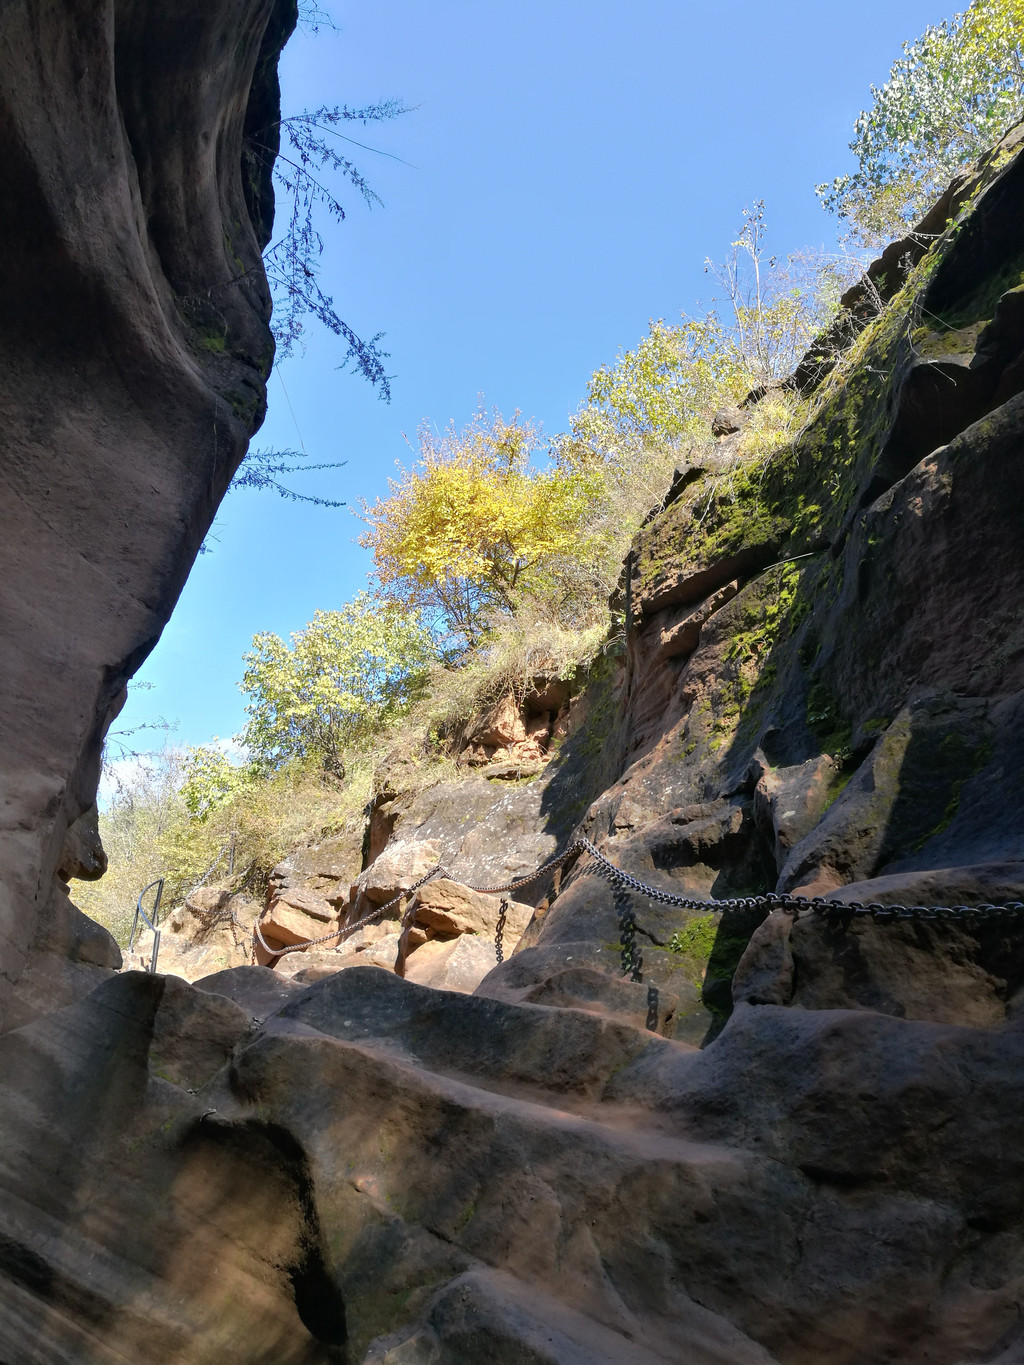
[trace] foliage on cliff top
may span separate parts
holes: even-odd
[[[541,598],[554,603],[567,598],[566,568],[573,559],[585,561],[594,552],[588,525],[603,489],[599,475],[587,469],[535,468],[530,457],[540,444],[537,429],[517,412],[510,421],[481,409],[462,431],[452,424],[438,435],[427,424],[420,429],[420,459],[389,483],[389,497],[362,506],[362,516],[369,528],[359,542],[373,551],[375,575],[384,594],[404,607],[420,608],[447,636],[472,647],[483,638],[493,617],[514,616],[525,599]]]
[[[903,44],[903,54],[893,65],[885,85],[871,88],[872,106],[858,115],[850,148],[859,162],[857,170],[816,188],[826,207],[848,222],[856,238],[875,246],[904,233],[918,221],[947,183],[995,143],[1012,124],[1024,117],[1024,0],[975,0],[968,9],[927,29],[915,42]]]

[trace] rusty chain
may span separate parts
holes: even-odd
[[[616,911],[619,918],[623,973],[629,973],[632,980],[641,980],[642,958],[635,944],[636,924],[628,892],[676,908],[713,913],[736,911],[780,911],[798,916],[805,913],[833,917],[868,917],[881,924],[912,920],[948,922],[992,920],[1012,920],[1024,914],[1024,902],[949,906],[930,906],[855,902],[771,892],[752,896],[711,900],[680,895],[648,884],[617,867],[585,837],[577,837],[563,853],[555,856],[527,875],[494,887],[461,883],[478,894],[505,896],[560,868],[581,854],[587,854],[594,865],[591,872],[616,887]],[[459,879],[440,862],[406,890],[352,924],[300,944],[272,948],[266,942],[259,928],[265,909],[254,926],[254,954],[256,941],[274,958],[332,940],[336,947],[358,930],[374,922],[436,878]],[[503,900],[495,946],[498,963],[503,960],[502,938],[505,928],[507,900]]]
[[[495,930],[495,953],[497,964],[502,964],[504,957],[503,941],[507,918],[507,914],[511,904],[507,897],[503,897],[500,904],[500,908]]]

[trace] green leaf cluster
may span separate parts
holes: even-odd
[[[248,720],[241,738],[256,769],[270,772],[291,759],[317,763],[327,773],[344,776],[346,752],[365,743],[405,712],[422,691],[429,666],[438,656],[433,638],[416,614],[365,592],[339,610],[318,610],[305,628],[293,634],[289,645],[271,631],[257,634],[247,655],[241,689],[250,699],[246,709]]]
[[[217,811],[229,804],[252,783],[254,774],[249,766],[233,763],[225,753],[214,745],[205,745],[187,749],[181,762],[181,782],[179,793],[191,818],[204,821]]]
[[[968,9],[927,29],[915,42],[903,44],[903,55],[894,63],[884,86],[871,88],[873,105],[859,114],[850,146],[858,162],[857,170],[816,188],[826,208],[848,221],[856,238],[875,246],[904,233],[918,221],[947,183],[993,145],[1012,124],[1024,117],[1024,0],[975,0]]]

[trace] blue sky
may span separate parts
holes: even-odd
[[[641,339],[651,318],[673,319],[710,295],[704,259],[723,257],[749,203],[764,198],[774,250],[831,245],[835,227],[815,199],[814,184],[850,168],[852,123],[906,40],[952,11],[921,0],[723,0],[699,5],[683,0],[442,0],[321,0],[339,28],[295,36],[281,64],[285,114],[325,103],[359,106],[395,95],[415,109],[389,124],[345,129],[390,157],[351,148],[353,159],[386,203],[370,212],[353,191],[347,223],[327,233],[323,282],[343,317],[363,335],[385,331],[394,391],[389,406],[355,375],[338,372],[339,343],[311,325],[306,352],[286,360],[271,377],[269,416],[254,444],[277,449],[304,446],[311,460],[346,460],[345,469],[297,478],[294,486],[351,503],[380,496],[421,420],[468,422],[480,393],[508,414],[518,407],[553,435],[582,400],[589,373]],[[361,525],[347,509],[330,511],[242,489],[229,495],[173,615],[114,729],[122,732],[161,716],[176,724],[174,742],[191,745],[228,737],[244,724],[241,658],[256,631],[296,632],[317,609],[338,606],[364,587],[369,555],[354,543]],[[127,742],[145,747],[143,731]]]

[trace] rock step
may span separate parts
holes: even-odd
[[[675,1349],[664,1355],[622,1333],[603,1326],[532,1286],[528,1288],[513,1277],[496,1270],[472,1270],[456,1278],[435,1297],[422,1321],[409,1331],[395,1333],[372,1344],[361,1365],[476,1365],[483,1360],[492,1365],[674,1365],[681,1359]],[[759,1345],[729,1330],[725,1323],[708,1313],[709,1325],[696,1326],[686,1356],[687,1365],[772,1365],[772,1359]]]
[[[233,1058],[230,1096],[214,1097],[227,1141],[255,1115],[272,1128],[284,1124],[307,1156],[325,1238],[332,1247],[348,1244],[353,1226],[360,1228],[357,1254],[339,1254],[333,1269],[355,1324],[386,1292],[378,1282],[368,1293],[365,1268],[415,1261],[417,1269],[456,1254],[511,1276],[523,1306],[548,1293],[607,1335],[593,1360],[689,1360],[695,1365],[763,1364],[772,1358],[703,1302],[707,1270],[725,1255],[723,1221],[744,1212],[749,1243],[727,1251],[731,1275],[753,1282],[766,1245],[777,1242],[780,1170],[736,1149],[645,1129],[643,1109],[592,1104],[586,1117],[538,1099],[539,1089],[496,1074],[443,1075],[439,1050],[429,1069],[410,1054],[415,1043],[445,1029],[431,1009],[438,996],[369,970],[365,1006],[378,1001],[375,1030],[331,980],[288,1006]],[[584,1361],[588,1347],[538,1309],[538,1321],[515,1328],[494,1357],[478,1349],[489,1328],[475,1339],[459,1314],[448,1345],[434,1309],[406,1341],[388,1341],[391,1362]],[[560,1032],[570,1012],[506,1005],[494,1009],[506,1022],[514,1053],[516,1016],[535,1031],[538,1071],[543,1067],[539,1035],[548,1032],[546,1060],[557,1077],[560,1045],[569,1050],[575,1034]],[[787,1282],[788,1249],[761,1279],[758,1294],[778,1300]],[[529,1354],[546,1330],[557,1346],[550,1354]],[[388,999],[421,1006],[403,1021]],[[596,1030],[604,1022],[581,1014],[568,1022]],[[465,997],[452,996],[457,1012],[479,1003]],[[430,1243],[414,1257],[409,1248],[426,1233]],[[465,1036],[474,1040],[476,1019],[468,1018]],[[331,1018],[328,1005],[349,1011]]]
[[[327,1036],[367,1047],[383,1046],[391,1057],[399,1050],[410,1063],[443,1075],[458,1076],[485,1087],[534,1088],[540,1094],[557,1093],[560,1105],[571,1099],[598,1099],[609,1077],[649,1048],[692,1053],[685,1045],[674,1044],[619,1019],[578,1010],[502,1001],[429,988],[372,968],[354,968],[326,978],[284,1003],[276,1017],[268,1020],[268,1031],[280,1030],[283,1023],[301,1024]]]

